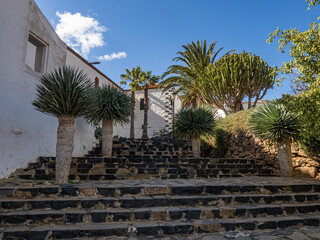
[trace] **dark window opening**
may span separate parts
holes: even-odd
[[[141,98],[140,101],[140,110],[144,110],[144,98]],[[147,104],[149,105],[149,97],[147,100]]]

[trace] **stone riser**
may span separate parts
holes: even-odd
[[[69,180],[104,180],[127,179],[176,179],[180,178],[184,179],[193,178],[220,178],[231,177],[252,176],[275,176],[274,170],[267,166],[257,163],[253,160],[243,159],[208,159],[178,158],[160,158],[157,159],[143,158],[75,158],[71,166]],[[29,164],[29,169],[26,169],[24,174],[19,176],[24,179],[49,180],[54,180],[55,162],[55,158],[41,157],[38,162]]]
[[[112,197],[116,196],[118,197],[126,195],[131,196],[138,196],[183,195],[187,196],[204,195],[251,194],[251,193],[258,194],[296,193],[320,193],[320,183],[318,184],[281,185],[268,185],[258,186],[242,184],[244,185],[215,185],[185,186],[127,186],[116,187],[92,186],[81,186],[77,187],[76,185],[54,186],[48,187],[25,187],[21,188],[17,187],[0,188],[0,197],[47,197],[49,196],[54,197],[76,196],[87,197],[97,196],[98,197]]]
[[[110,169],[106,169],[102,168],[97,171],[90,169],[79,169],[72,171],[77,173],[75,174],[70,174],[69,177],[70,180],[105,180],[128,179],[179,179],[179,178],[183,179],[206,178],[204,179],[213,178],[240,177],[245,176],[277,176],[271,170],[267,169],[225,169],[221,170],[215,169],[211,169],[201,170],[203,169],[194,170],[193,168],[189,169],[159,169],[155,168],[151,169],[138,168],[131,168],[129,172],[126,168]],[[19,177],[25,179],[48,180],[54,180],[54,174],[43,174],[42,170],[36,170],[36,174],[29,174],[19,175]],[[125,174],[119,173],[118,175],[117,171],[121,171],[123,170]],[[102,173],[107,172],[103,174],[94,174],[97,172]]]
[[[0,211],[5,212],[26,210],[25,211],[45,209],[47,210],[78,209],[96,209],[119,208],[136,208],[159,207],[168,207],[187,206],[191,207],[202,206],[221,206],[230,205],[261,204],[293,204],[312,203],[320,200],[320,194],[302,193],[304,194],[296,194],[254,195],[229,195],[207,196],[173,196],[139,197],[103,198],[74,198],[54,199],[40,198],[32,200],[28,199],[3,199],[0,203]]]
[[[9,226],[24,225],[35,226],[50,223],[61,224],[100,223],[148,221],[175,221],[198,220],[213,220],[221,218],[225,219],[242,218],[240,217],[250,218],[254,218],[258,217],[263,218],[287,215],[285,216],[300,214],[320,213],[320,203],[317,204],[289,205],[290,204],[274,206],[230,206],[221,208],[213,207],[177,208],[170,208],[170,209],[158,207],[149,209],[137,209],[133,210],[127,209],[87,210],[89,211],[79,210],[51,211],[17,211],[9,213],[0,214],[0,226]]]
[[[3,230],[3,239],[31,239],[35,240],[39,239],[73,239],[81,237],[93,237],[91,238],[107,236],[147,236],[158,237],[175,234],[188,234],[209,232],[250,230],[281,229],[293,227],[310,226],[319,226],[320,216],[316,215],[312,216],[306,215],[307,216],[293,217],[283,217],[263,219],[249,219],[237,221],[223,220],[207,221],[185,222],[159,223],[145,222],[129,224],[124,223],[115,225],[109,224],[96,224],[59,226],[43,227],[40,229],[36,227],[35,228],[23,227]]]

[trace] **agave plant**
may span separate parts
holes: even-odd
[[[293,172],[292,164],[291,145],[292,140],[298,138],[300,130],[300,125],[298,115],[286,109],[283,104],[273,103],[268,103],[253,111],[248,121],[250,128],[251,132],[256,135],[265,140],[277,143],[278,149],[278,155],[280,166],[281,176],[286,177],[291,177]]]
[[[175,123],[175,134],[178,138],[187,139],[191,139],[192,143],[193,157],[199,158],[201,153],[200,152],[200,145],[201,143],[200,136],[211,135],[214,133],[214,129],[216,116],[215,115],[210,108],[206,107],[200,107],[198,108],[194,108],[184,109],[179,111],[176,116]]]
[[[127,95],[116,88],[109,85],[105,85],[100,88],[92,89],[89,95],[88,99],[86,117],[90,122],[95,123],[102,121],[102,133],[101,137],[102,143],[102,155],[109,158],[112,154],[113,127],[113,124],[126,124],[130,122],[131,108],[131,98]]]
[[[81,71],[70,67],[64,66],[53,71],[53,72],[43,75],[36,87],[36,98],[32,103],[38,111],[57,117],[59,123],[57,131],[56,160],[55,182],[58,184],[64,184],[68,182],[69,171],[72,157],[74,136],[74,124],[75,118],[83,116],[85,112],[86,98],[87,90],[92,87],[90,79]]]

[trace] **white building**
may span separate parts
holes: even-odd
[[[163,95],[161,89],[157,89],[156,86],[153,86],[148,89],[149,100],[148,119],[148,138],[153,137],[153,135],[161,130],[165,130],[171,133],[173,124],[173,119],[175,115],[181,107],[181,102],[178,96],[173,94],[172,90],[167,91]],[[144,119],[144,90],[139,90],[135,92],[135,138],[141,138],[142,134],[143,125]],[[127,125],[123,127],[118,127],[115,132],[116,135],[124,137],[129,137],[130,129],[130,125]],[[131,91],[126,91],[127,93],[131,95]]]
[[[33,0],[0,0],[0,155],[0,178],[5,177],[17,169],[24,167],[30,162],[35,161],[38,156],[54,156],[55,152],[58,121],[55,117],[48,116],[35,110],[31,104],[35,97],[35,87],[39,79],[43,74],[51,71],[59,66],[68,65],[76,66],[87,73],[97,85],[110,84],[121,89],[118,85],[67,46],[59,37]],[[161,96],[161,90],[150,90],[149,133],[149,137],[155,131],[162,128],[170,129],[174,109],[170,107],[170,100],[171,92]],[[75,123],[75,132],[73,156],[82,156],[92,149],[95,142],[94,135],[94,127],[87,124],[84,119],[78,118]],[[139,101],[142,96],[138,91],[137,96],[136,138],[141,136],[141,127],[143,123],[143,111],[139,110]],[[129,137],[129,126],[124,127],[116,126],[114,135]],[[177,98],[173,104],[180,106]]]

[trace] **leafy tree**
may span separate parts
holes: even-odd
[[[308,4],[308,10],[313,6],[317,4],[320,4],[320,0],[305,0]]]
[[[256,107],[257,102],[262,99],[270,88],[272,88],[275,81],[276,73],[273,68],[272,68],[260,57],[244,51],[242,54],[234,53],[230,55],[226,55],[210,66],[199,78],[202,78],[202,83],[199,88],[201,92],[205,102],[209,103],[227,112],[226,106],[233,113],[243,110],[243,103],[244,98],[248,98],[248,109]]]
[[[273,33],[269,34],[269,38],[266,42],[271,43],[278,39],[278,50],[283,53],[289,50],[289,55],[291,56],[291,60],[283,64],[279,69],[280,72],[284,74],[295,74],[296,78],[295,82],[297,87],[302,90],[300,94],[296,96],[285,96],[280,101],[290,109],[298,114],[303,126],[300,143],[307,152],[313,155],[320,156],[320,124],[319,126],[320,113],[319,109],[320,105],[320,79],[319,75],[320,69],[320,24],[314,22],[309,25],[309,30],[301,31],[295,28],[291,28],[287,30],[280,30],[278,27]],[[306,0],[309,4],[309,8],[316,4],[320,4],[320,1],[316,0]]]
[[[164,80],[160,83],[159,87],[163,88],[163,92],[173,88],[177,88],[176,93],[180,94],[181,99],[184,106],[187,107],[193,106],[195,107],[199,105],[202,101],[201,97],[201,93],[199,89],[199,73],[205,70],[208,66],[214,62],[218,53],[224,48],[221,48],[217,51],[213,50],[218,42],[211,43],[207,48],[207,43],[205,39],[204,41],[191,42],[190,44],[184,45],[181,47],[185,50],[177,52],[178,56],[173,59],[174,62],[179,62],[184,65],[175,64],[170,66],[167,70],[162,76]]]
[[[201,142],[200,138],[201,136],[212,135],[214,132],[215,121],[216,117],[210,108],[201,107],[197,108],[193,108],[185,109],[181,110],[177,113],[174,125],[175,125],[175,135],[179,138],[187,139],[191,139],[192,143],[193,156],[199,159],[200,155],[200,146]]]
[[[253,111],[248,121],[249,123],[251,132],[265,140],[277,143],[278,149],[278,155],[280,166],[281,176],[286,177],[291,177],[293,172],[292,163],[291,145],[291,141],[299,136],[300,125],[298,115],[286,109],[284,105],[273,103],[267,103],[257,109]]]
[[[316,99],[320,99],[320,92],[313,92],[311,95],[305,96],[305,94],[292,95],[286,94],[279,99],[276,101],[284,105],[291,111],[296,113],[299,117],[302,127],[302,129],[300,133],[299,142],[303,149],[308,155],[317,159],[320,159],[320,126],[319,122],[320,110],[320,102]]]
[[[134,126],[135,106],[135,92],[139,86],[139,82],[141,75],[141,68],[140,66],[136,68],[132,68],[131,70],[125,69],[125,74],[121,74],[120,77],[124,80],[120,82],[120,85],[125,85],[128,83],[131,90],[131,114],[130,133],[130,138],[134,138],[135,137],[134,130]]]
[[[118,123],[119,124],[125,124],[129,123],[130,119],[131,111],[131,98],[124,93],[114,87],[105,85],[100,88],[92,89],[89,95],[87,105],[86,118],[91,122],[96,123],[102,121],[102,133],[101,137],[102,141],[102,154],[104,157],[108,157],[112,156],[113,125]]]
[[[160,78],[159,76],[154,75],[153,76],[151,71],[146,71],[148,72],[141,72],[141,77],[139,83],[140,87],[144,90],[144,120],[142,136],[143,139],[147,139],[148,137],[147,129],[148,125],[148,114],[149,104],[148,89],[159,82]]]
[[[58,184],[63,184],[68,183],[68,179],[73,150],[74,132],[74,124],[75,118],[83,116],[85,113],[87,91],[92,85],[86,74],[74,68],[64,66],[57,69],[50,73],[43,75],[36,87],[36,98],[32,103],[38,111],[57,117],[59,123],[57,131],[56,160],[55,182]]]

